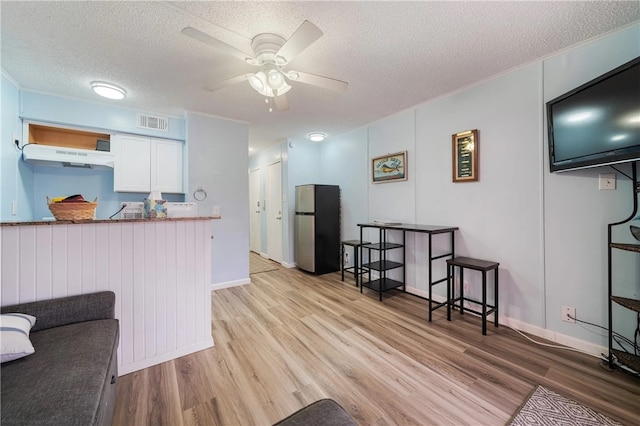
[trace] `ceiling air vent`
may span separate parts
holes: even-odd
[[[162,131],[164,132],[168,132],[169,123],[168,118],[156,116],[147,115],[143,114],[137,114],[137,127],[142,128]]]

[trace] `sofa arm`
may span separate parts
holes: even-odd
[[[100,292],[32,302],[6,306],[0,308],[1,313],[16,312],[28,314],[36,317],[36,323],[31,331],[34,332],[39,330],[62,326],[75,323],[103,319],[113,319],[115,310],[115,294],[111,291]]]

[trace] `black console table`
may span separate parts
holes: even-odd
[[[360,254],[359,259],[363,262],[361,268],[367,272],[368,281],[361,280],[360,285],[361,293],[364,286],[378,292],[380,302],[382,299],[382,294],[388,290],[395,289],[406,292],[406,271],[405,267],[406,251],[405,243],[406,232],[428,233],[428,279],[429,321],[431,321],[433,310],[447,305],[447,301],[440,303],[433,302],[432,286],[447,282],[448,276],[434,279],[432,270],[433,262],[439,259],[454,258],[454,233],[459,227],[411,224],[387,224],[375,222],[371,223],[357,224],[360,228],[360,241],[364,243],[362,231],[366,228],[376,228],[379,232],[378,243],[361,244],[360,248],[362,251],[367,250],[367,262],[364,261],[364,252]],[[434,256],[432,250],[432,237],[439,234],[449,234],[451,251],[447,253]],[[402,262],[392,261],[387,258],[390,250],[402,250]],[[387,271],[402,268],[402,276],[401,281],[387,277]],[[388,241],[388,232],[399,232],[401,236],[399,243],[392,243]],[[372,269],[379,274],[379,279],[372,280],[371,273]],[[377,254],[377,260],[372,259],[372,251]]]

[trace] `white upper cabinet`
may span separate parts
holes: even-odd
[[[114,192],[147,192],[158,190],[163,193],[183,193],[183,143],[179,141],[165,140],[132,135],[116,134],[111,139],[111,151],[115,155],[114,178]]]
[[[165,193],[183,193],[183,143],[174,141],[167,140],[151,139],[151,190],[157,189]]]

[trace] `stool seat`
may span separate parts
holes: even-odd
[[[357,287],[359,282],[359,277],[363,272],[359,266],[359,250],[362,245],[371,244],[367,241],[355,240],[345,240],[341,242],[341,280],[344,281],[344,273],[345,271],[353,273],[355,281]],[[350,267],[344,267],[344,260],[345,246],[349,246],[353,247],[353,251],[354,253],[353,258],[354,262],[354,266]]]
[[[341,244],[350,246],[357,247],[361,246],[362,245],[369,244],[371,243],[367,241],[353,240],[345,240],[341,242]]]
[[[494,313],[494,326],[498,328],[498,271],[499,263],[494,261],[484,260],[466,257],[456,257],[451,259],[446,260],[447,266],[447,320],[451,321],[451,308],[459,307],[461,316],[465,310],[481,315],[482,319],[482,334],[486,336],[486,324],[487,316]],[[464,268],[482,272],[482,301],[477,301],[464,296]],[[494,305],[488,305],[487,300],[487,272],[492,270],[494,271]],[[460,276],[459,283],[459,297],[455,297],[454,284],[454,277],[455,267],[458,267]],[[482,310],[478,311],[464,306],[465,300],[482,305]]]
[[[470,269],[482,271],[488,271],[495,268],[499,266],[498,262],[477,259],[473,258],[465,257],[455,257],[457,258],[449,259],[446,261],[449,265],[460,266]]]

